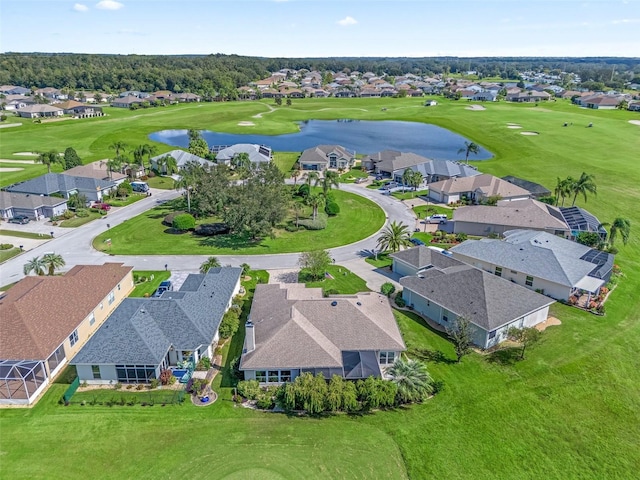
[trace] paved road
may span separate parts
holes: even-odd
[[[121,262],[141,270],[160,270],[166,267],[173,271],[197,271],[207,255],[164,255],[130,256],[108,255],[92,249],[92,239],[107,229],[139,214],[162,202],[175,198],[181,194],[172,190],[153,190],[153,195],[118,211],[109,213],[107,217],[68,231],[22,255],[13,258],[0,267],[0,286],[15,282],[24,276],[22,270],[27,259],[49,252],[54,252],[62,255],[66,262],[65,270],[79,264],[102,264],[106,262]],[[410,206],[411,201],[405,203],[360,185],[350,184],[341,184],[342,190],[361,195],[373,200],[384,210],[388,221],[394,220],[402,222],[413,228],[416,220]],[[298,253],[269,255],[216,255],[222,264],[236,266],[246,263],[257,269],[293,268],[297,266]],[[376,246],[377,233],[365,239],[350,245],[330,249],[330,253],[337,263],[341,264],[366,257]]]

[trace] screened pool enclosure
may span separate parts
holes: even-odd
[[[41,388],[45,386],[48,382],[47,374],[44,365],[42,361],[19,360],[0,360],[0,399],[5,403],[26,404],[40,392]]]

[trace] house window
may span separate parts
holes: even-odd
[[[103,303],[100,303],[99,307],[102,311],[103,307]]]
[[[280,373],[280,381],[283,382],[290,382],[291,380],[291,371],[289,370],[281,370]]]
[[[121,290],[121,286],[120,282],[117,286],[117,290],[120,291]]]
[[[73,330],[75,331],[69,336],[69,339],[71,347],[73,347],[78,341],[78,334],[77,330]]]
[[[262,383],[266,382],[266,371],[256,371],[255,374],[255,378],[258,382]]]
[[[93,379],[101,379],[101,374],[99,365],[92,365],[91,367],[92,371]]]
[[[494,330],[489,333],[489,339],[493,339],[496,335],[496,331]]]
[[[443,314],[442,317],[442,321],[444,322],[448,322],[448,318],[447,314]]]
[[[395,352],[391,351],[381,351],[379,354],[379,361],[380,365],[390,365],[394,363],[395,361]]]
[[[89,320],[89,324],[90,326],[94,325],[95,321],[95,316],[93,312],[90,315]]]
[[[525,285],[528,286],[532,286],[533,284],[533,277],[531,276],[527,276],[526,278]]]
[[[494,275],[501,277],[502,275],[502,267],[495,267]]]
[[[430,300],[427,300],[426,303],[426,304],[429,308],[430,304]]]
[[[279,381],[279,372],[277,371],[269,371],[268,374],[268,382],[271,383],[278,383]]]
[[[113,291],[109,293],[108,298],[108,302],[110,306],[115,300],[115,295]]]

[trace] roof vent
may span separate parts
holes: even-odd
[[[359,301],[355,303],[359,306],[360,306],[363,304]]]
[[[146,313],[145,310],[146,309],[141,309],[140,312],[142,313]]]
[[[331,306],[335,306],[333,307],[337,306],[338,302],[334,300],[334,301],[331,302]]]

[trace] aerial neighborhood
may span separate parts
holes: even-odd
[[[422,69],[384,60],[351,61],[351,68],[322,68],[319,64],[265,59],[259,76],[235,72],[237,82],[200,79],[202,86],[187,84],[179,72],[145,82],[120,75],[118,89],[82,81],[0,86],[0,421],[34,418],[100,418],[99,431],[116,421],[124,450],[149,441],[130,433],[144,422],[164,424],[152,434],[170,439],[176,431],[194,453],[214,441],[240,448],[252,458],[267,434],[289,449],[294,436],[303,456],[313,458],[315,449],[369,448],[364,439],[380,448],[381,463],[343,473],[345,478],[447,478],[445,467],[385,472],[392,461],[385,442],[406,442],[397,450],[414,462],[416,437],[444,442],[452,425],[466,422],[464,442],[480,434],[486,443],[522,440],[491,428],[535,430],[547,449],[568,432],[553,404],[560,401],[591,419],[586,403],[602,401],[618,412],[638,406],[602,394],[603,379],[586,384],[584,370],[612,376],[620,390],[638,376],[632,367],[613,375],[617,351],[635,351],[633,325],[637,325],[637,230],[638,169],[630,159],[640,146],[640,86],[637,72],[627,72],[614,88],[579,76],[579,69],[515,64],[492,76],[469,68]],[[265,456],[250,461],[246,478],[266,478],[280,460],[270,446]],[[119,478],[134,478],[149,474],[133,467]],[[108,57],[157,73],[141,61]],[[338,469],[328,468],[319,477],[341,478]],[[610,478],[633,478],[612,468]],[[590,422],[575,435],[592,434]]]

